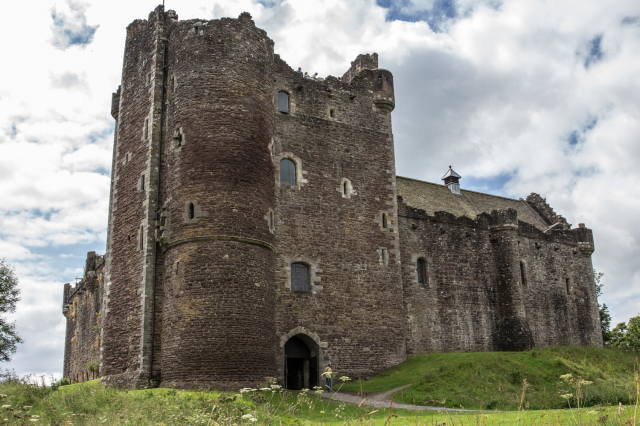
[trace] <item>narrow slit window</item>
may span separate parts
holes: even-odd
[[[343,185],[343,193],[345,196],[348,195],[348,186],[346,180]]]
[[[421,284],[425,284],[425,263],[424,259],[420,258],[417,262],[417,273],[418,283]]]
[[[275,229],[275,222],[274,213],[272,210],[269,215],[270,219],[270,223],[271,229]]]
[[[141,224],[140,231],[139,248],[141,250],[143,250],[144,246],[144,228]]]
[[[141,177],[141,181],[140,188],[143,192],[145,189],[145,174],[142,174]]]
[[[335,114],[334,109],[330,109],[330,116],[332,119],[335,115],[333,114]]]
[[[169,95],[173,95],[175,87],[175,80],[174,76],[171,76],[170,82],[169,85]]]
[[[309,292],[309,268],[306,264],[300,263],[292,263],[291,266],[291,290],[294,291]]]
[[[146,140],[148,137],[148,119],[145,119],[144,126],[144,139]]]
[[[569,296],[570,293],[570,278],[565,278],[565,283],[566,291]]]
[[[385,230],[388,227],[387,216],[384,212],[382,215],[382,226]]]
[[[189,203],[189,219],[192,220],[195,218],[195,207],[193,203]]]
[[[387,251],[386,249],[382,249],[381,252],[381,256],[383,264],[386,264],[387,262],[388,257],[387,256]]]
[[[284,159],[280,161],[280,183],[283,184],[295,186],[296,184],[296,166],[294,162],[289,159]]]
[[[282,113],[289,113],[289,95],[285,92],[279,92],[278,95],[278,111]]]
[[[525,268],[524,261],[523,263],[521,260],[520,265],[521,282],[523,286],[526,286],[527,282],[526,281]]]

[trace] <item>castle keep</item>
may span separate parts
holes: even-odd
[[[74,286],[65,284],[63,310],[67,319],[64,376],[78,382],[99,374],[104,384],[125,387],[240,388],[274,377],[289,388],[313,387],[327,364],[342,374],[364,378],[405,360],[408,354],[430,352],[516,350],[553,345],[603,345],[592,268],[593,236],[583,224],[574,229],[536,193],[520,201],[460,189],[460,176],[449,167],[442,185],[396,176],[391,116],[395,103],[392,73],[378,67],[377,54],[358,56],[341,78],[309,79],[291,69],[274,51],[274,44],[245,12],[237,19],[179,21],[176,13],[160,6],[145,19],[128,25],[121,86],[113,96],[112,115],[116,121],[106,255],[88,254],[86,277]]]

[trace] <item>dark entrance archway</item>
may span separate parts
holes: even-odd
[[[285,344],[285,387],[292,390],[311,389],[318,385],[318,359],[319,351],[317,346],[314,341],[305,335],[299,334],[290,338]]]

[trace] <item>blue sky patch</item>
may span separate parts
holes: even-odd
[[[584,63],[585,68],[589,68],[590,65],[601,60],[603,55],[601,47],[602,35],[598,35],[590,41],[588,46],[589,50],[588,55]]]
[[[54,8],[51,12],[51,16],[53,20],[53,24],[52,28],[53,34],[52,44],[57,48],[63,50],[73,46],[85,47],[93,41],[94,35],[99,25],[93,26],[87,25],[84,9],[71,2],[69,5],[73,14],[71,17],[59,12]]]
[[[386,17],[386,21],[393,21],[397,20],[411,22],[426,21],[434,32],[441,32],[448,21],[457,17],[458,13],[455,0],[435,0],[431,8],[427,9],[420,9],[413,7],[410,0],[375,0],[378,6],[388,9]]]
[[[640,24],[640,17],[636,16],[629,16],[631,17],[626,17],[621,21],[623,25],[635,25]]]
[[[483,178],[467,177],[460,180],[461,188],[469,190],[503,196],[505,196],[504,186],[512,179],[515,173],[513,172],[506,172],[490,178]]]

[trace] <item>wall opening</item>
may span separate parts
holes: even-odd
[[[520,261],[520,269],[521,283],[524,287],[525,286],[527,285],[525,271],[525,265],[523,261]]]
[[[141,191],[144,191],[145,189],[145,174],[142,174],[141,177],[140,183],[140,187]]]
[[[188,214],[189,220],[193,220],[195,217],[195,207],[193,203],[189,203]]]
[[[426,266],[425,262],[423,258],[419,258],[417,261],[417,273],[418,283],[421,284],[425,284],[426,280],[425,281],[426,273]]]
[[[140,227],[139,236],[140,234],[139,243],[139,250],[143,250],[144,248],[144,227],[142,224]]]
[[[331,118],[335,117],[335,111],[334,109],[330,109],[329,114]]]
[[[346,197],[348,194],[348,185],[346,181],[343,184],[343,193]]]
[[[289,95],[285,92],[279,92],[278,95],[278,111],[282,113],[288,114],[289,112]]]
[[[171,76],[169,86],[169,93],[170,97],[174,92],[175,86],[175,80],[174,76]]]
[[[382,225],[383,229],[387,229],[388,226],[387,217],[386,213],[383,213],[382,216]]]
[[[291,160],[285,158],[280,161],[280,183],[282,184],[295,186],[297,182],[296,181],[296,167],[295,163]]]
[[[319,351],[316,345],[311,339],[307,338],[303,340],[306,336],[302,335],[298,335],[290,338],[285,344],[285,388],[291,390],[312,389],[318,385],[319,370],[318,359]]]
[[[291,263],[291,290],[293,291],[308,292],[310,289],[309,269],[308,265],[301,263]]]
[[[570,293],[570,278],[565,278],[565,284],[567,295],[571,294]]]
[[[148,138],[148,118],[146,118],[144,124],[144,129],[143,136],[145,140]]]

